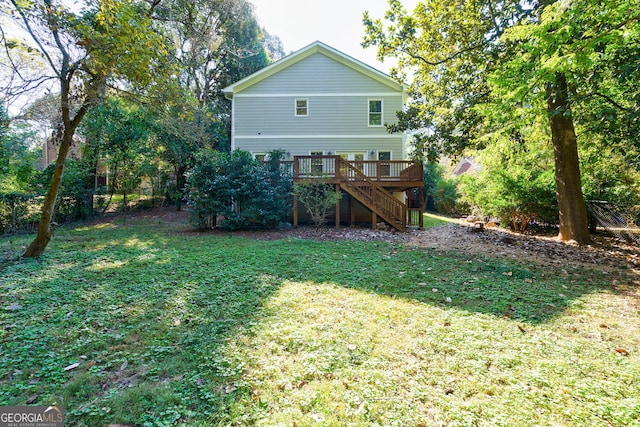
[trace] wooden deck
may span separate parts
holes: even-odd
[[[348,161],[338,156],[295,156],[292,165],[294,182],[299,183],[319,181],[329,184],[335,185],[336,192],[343,191],[350,195],[349,211],[354,212],[353,205],[355,199],[371,211],[371,220],[373,228],[377,228],[378,218],[399,231],[406,231],[408,225],[422,226],[422,191],[419,191],[419,208],[410,207],[395,195],[415,189],[422,189],[424,185],[422,164],[409,160],[393,161]],[[298,210],[297,199],[294,197],[294,225],[297,225]],[[336,207],[336,228],[340,223],[340,202]],[[354,215],[350,214],[350,223],[354,224]]]
[[[388,161],[376,161],[372,160],[362,161],[345,161],[339,156],[295,156],[293,162],[293,176],[294,182],[301,182],[321,179],[327,183],[338,184],[348,178],[348,169],[344,166],[346,162],[363,173],[368,178],[386,188],[396,191],[403,191],[413,188],[420,188],[424,187],[422,165],[410,160]]]

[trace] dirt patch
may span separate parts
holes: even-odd
[[[343,240],[356,241],[381,241],[391,243],[404,243],[409,241],[411,237],[409,234],[392,232],[380,230],[373,230],[369,228],[335,228],[325,227],[317,229],[314,227],[304,226],[300,226],[296,228],[281,228],[277,230],[245,230],[232,232],[214,231],[217,234],[221,234],[239,236],[260,240],[302,239],[306,239],[320,241],[339,241]]]
[[[472,255],[489,255],[493,257],[515,260],[524,263],[532,263],[557,269],[565,267],[581,267],[609,271],[627,270],[640,276],[640,249],[615,238],[599,235],[593,236],[592,245],[581,246],[558,241],[555,237],[545,236],[531,236],[514,233],[507,230],[494,228],[478,231],[471,226],[452,224],[427,229],[413,234],[407,244],[420,247],[466,253]]]

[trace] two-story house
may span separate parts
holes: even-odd
[[[232,123],[231,148],[249,151],[259,158],[271,150],[282,149],[293,162],[294,180],[307,180],[317,177],[336,185],[336,191],[343,191],[349,195],[348,215],[353,224],[358,203],[371,212],[374,226],[378,217],[400,230],[406,228],[407,221],[406,190],[423,187],[421,168],[406,159],[404,133],[389,134],[385,125],[396,121],[396,112],[402,110],[406,94],[404,86],[383,73],[343,53],[320,42],[316,42],[225,88],[223,92],[232,102]],[[336,226],[340,223],[341,210],[339,205],[336,209]]]

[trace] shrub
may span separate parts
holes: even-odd
[[[35,228],[39,219],[39,203],[42,201],[36,196],[19,193],[0,193],[0,235],[5,234],[10,234],[22,232]]]
[[[464,176],[461,182],[461,191],[465,200],[482,215],[498,218],[501,223],[510,225],[513,230],[523,232],[530,223],[535,220],[548,224],[557,222],[558,213],[555,195],[553,171],[547,171],[514,167],[502,169],[490,169],[476,176]]]
[[[284,155],[281,151],[270,152],[270,160],[263,164],[254,159],[250,153],[242,150],[236,150],[230,153],[214,151],[205,151],[198,154],[194,168],[187,175],[188,203],[192,214],[191,221],[201,229],[217,227],[216,218],[220,216],[224,217],[223,228],[234,230],[252,227],[261,227],[274,228],[287,217],[289,205],[288,201],[291,191],[291,178],[281,171],[280,163]]]
[[[298,184],[294,184],[294,191],[297,195],[299,201],[307,210],[313,222],[317,229],[325,224],[328,210],[336,205],[337,201],[341,198],[341,193],[335,191],[334,186],[321,181],[319,182],[314,182]]]
[[[85,219],[92,214],[90,201],[93,196],[93,189],[87,189],[85,186],[88,173],[84,164],[80,161],[73,159],[67,159],[61,185],[59,190],[54,217],[56,222],[74,221],[75,220]],[[45,194],[49,187],[56,163],[52,163],[35,177],[33,185],[37,189],[38,193]]]
[[[460,196],[458,189],[457,181],[453,179],[447,179],[441,177],[436,183],[434,198],[436,208],[438,212],[449,215],[460,211]]]

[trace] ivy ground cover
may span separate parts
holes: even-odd
[[[18,259],[30,236],[0,239],[0,405],[63,405],[68,426],[132,425],[137,426],[544,426],[640,426],[640,320],[637,290],[604,271],[574,269],[555,271],[485,256],[468,256],[384,242],[319,241],[298,239],[263,241],[229,235],[188,232],[184,226],[142,218],[128,221],[61,229],[41,260]]]

